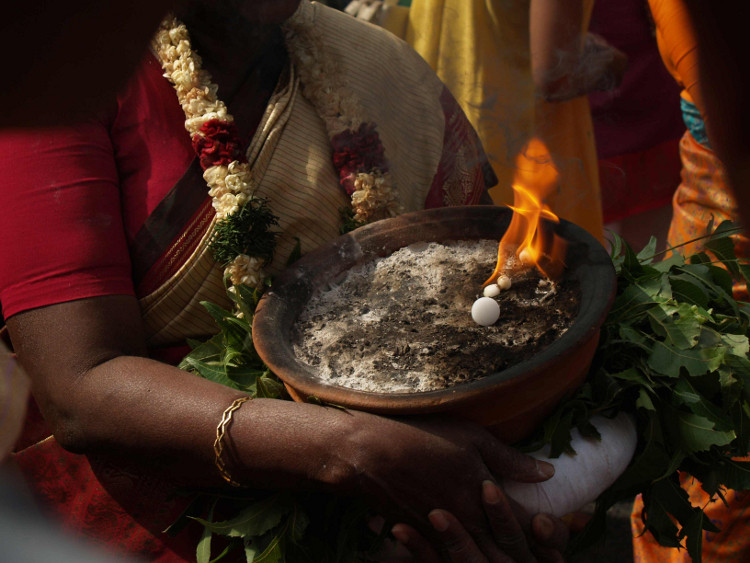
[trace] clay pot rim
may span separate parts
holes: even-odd
[[[324,402],[384,414],[428,413],[441,410],[441,405],[449,402],[454,406],[470,403],[489,389],[512,392],[515,387],[531,385],[559,361],[572,355],[585,343],[598,336],[599,330],[614,299],[616,287],[616,276],[609,255],[599,242],[582,228],[565,220],[554,226],[556,232],[586,252],[587,261],[571,263],[569,273],[578,279],[581,286],[581,300],[579,314],[566,333],[531,358],[502,371],[487,375],[480,379],[445,389],[410,393],[372,392],[328,384],[318,379],[312,368],[297,361],[289,342],[289,333],[296,318],[290,320],[286,306],[287,296],[305,288],[311,293],[313,289],[304,283],[322,257],[334,257],[352,249],[362,252],[358,260],[332,275],[324,276],[329,282],[350,268],[378,257],[372,250],[360,250],[385,231],[408,231],[411,225],[446,224],[451,220],[460,223],[467,221],[479,223],[481,219],[494,218],[499,224],[501,215],[508,221],[512,212],[507,208],[495,206],[466,206],[434,209],[409,213],[361,227],[304,256],[284,272],[260,301],[253,324],[253,338],[258,352],[269,367],[288,385],[301,395],[316,398]],[[438,242],[492,238],[464,233],[460,236],[439,238]],[[385,250],[382,255],[387,255],[406,244],[401,244]],[[283,330],[277,323],[287,321],[290,325]],[[320,279],[312,284],[320,288]]]

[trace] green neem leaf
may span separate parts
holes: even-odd
[[[627,498],[645,490],[656,480],[663,477],[663,470],[673,464],[673,457],[667,451],[660,418],[657,412],[651,411],[641,411],[647,413],[639,423],[639,451],[621,477],[613,486],[622,493],[622,498]],[[680,458],[680,453],[676,457]]]
[[[302,540],[310,522],[309,518],[303,510],[301,510],[299,506],[295,505],[294,509],[288,518],[287,523],[288,536],[291,541],[296,543]]]
[[[192,350],[181,362],[178,366],[180,369],[189,370],[190,366],[187,360],[189,358],[201,362],[215,361],[219,359],[224,349],[222,335],[215,335],[212,338],[205,342],[195,345]]]
[[[224,322],[228,319],[234,318],[234,315],[232,313],[213,303],[208,301],[202,301],[201,304],[209,313],[220,326],[224,327]]]
[[[545,441],[550,443],[550,458],[557,458],[563,453],[574,455],[575,451],[571,446],[572,437],[571,432],[573,416],[573,412],[568,412],[557,418],[554,418],[549,421],[550,424],[546,424]]]
[[[183,360],[189,367],[191,371],[195,371],[199,375],[204,378],[229,387],[236,388],[231,380],[227,377],[225,366],[219,362],[203,362],[188,356]]]
[[[666,340],[668,344],[682,350],[690,349],[697,343],[701,332],[701,319],[694,314],[693,307],[687,304],[676,305],[665,303],[648,310],[647,314],[654,332]]]
[[[656,495],[644,493],[643,497],[644,505],[643,520],[647,529],[654,537],[660,545],[669,547],[678,548],[682,547],[681,541],[678,538],[678,529],[672,520],[669,513],[665,508]]]
[[[601,440],[601,435],[597,428],[590,422],[587,420],[577,425],[577,429],[578,429],[582,437],[597,440]]]
[[[734,451],[741,453],[750,451],[750,408],[744,400],[741,404],[737,404],[733,410],[732,415],[734,422],[734,429],[737,435],[737,438],[734,444]]]
[[[219,326],[225,339],[225,345],[237,349],[242,349],[246,344],[251,334],[251,328],[248,322],[244,320],[236,318],[233,314],[214,304],[206,301],[200,302],[211,315]]]
[[[643,274],[644,269],[633,249],[625,242],[623,245],[623,260],[621,270],[622,275],[628,278],[633,279]]]
[[[679,253],[673,252],[669,257],[650,266],[659,272],[664,273],[670,271],[672,267],[677,267],[685,265],[685,258]]]
[[[256,383],[257,395],[260,398],[277,398],[285,396],[285,388],[279,381],[271,377],[265,375],[259,378]]]
[[[709,521],[705,516],[702,511],[699,511],[695,518],[691,520],[684,525],[683,530],[685,537],[685,547],[693,563],[702,563],[702,548],[704,524]]]
[[[718,481],[728,488],[734,490],[743,491],[750,490],[750,462],[744,461],[737,461],[730,459],[726,459],[721,462],[713,466],[718,475]]]
[[[651,236],[647,244],[643,248],[637,255],[639,262],[643,264],[650,264],[653,260],[656,253],[657,240],[655,236]]]
[[[705,284],[701,283],[692,276],[684,274],[671,274],[669,278],[673,299],[687,303],[695,304],[703,308],[708,308],[710,301],[710,297],[707,293]]]
[[[717,496],[724,501],[724,492],[728,489],[739,491],[748,490],[750,486],[750,468],[747,462],[735,461],[728,455],[723,455],[713,451],[695,455],[686,460],[681,469],[693,476],[698,480],[703,490],[710,496]]]
[[[733,281],[731,274],[726,270],[722,268],[718,267],[712,266],[711,270],[712,276],[717,286],[724,292],[729,295],[732,293],[732,289]]]
[[[730,355],[727,358],[727,365],[722,367],[735,379],[739,382],[738,384],[741,389],[741,398],[740,405],[744,408],[748,408],[748,412],[750,415],[750,406],[747,405],[750,400],[750,372],[747,371],[746,367],[749,362],[748,359]],[[736,369],[735,364],[741,366],[740,369]],[[726,374],[724,377],[729,378]]]
[[[704,244],[705,248],[714,254],[727,268],[733,275],[739,276],[740,272],[737,263],[734,247],[734,242],[729,236],[739,234],[739,229],[735,224],[730,221],[724,221],[718,226],[709,239]]]
[[[250,538],[262,536],[281,522],[283,517],[292,510],[292,506],[287,496],[283,494],[276,494],[250,504],[235,517],[229,520],[220,522],[211,522],[198,518],[193,518],[214,533],[230,537]]]
[[[213,534],[209,529],[204,527],[202,534],[196,549],[196,559],[197,563],[209,563],[211,558],[211,541]],[[210,522],[213,518],[213,514],[216,503],[215,501],[210,508],[207,518]]]
[[[730,353],[736,356],[742,357],[746,357],[750,351],[750,342],[746,335],[732,334],[722,334],[721,337],[722,340],[729,350]]]
[[[635,345],[642,348],[650,349],[650,338],[639,328],[634,328],[628,324],[622,324],[618,325],[615,325],[616,332],[621,340],[629,345]]]
[[[623,322],[623,319],[632,318],[643,312],[652,306],[657,302],[653,296],[636,285],[629,285],[616,299],[610,312],[607,323],[618,323]]]
[[[637,398],[636,403],[636,407],[640,409],[644,409],[652,411],[656,411],[656,409],[651,398],[645,388],[639,390],[638,400]]]
[[[251,325],[255,309],[264,290],[241,284],[231,286],[227,290],[227,294],[236,307],[242,314],[248,325]]]
[[[716,430],[728,431],[732,429],[732,424],[730,418],[722,412],[722,410],[698,392],[687,379],[682,379],[675,384],[673,391],[673,396],[679,401],[688,406],[693,413],[710,421]]]
[[[637,384],[651,391],[654,391],[651,387],[651,383],[645,374],[640,370],[634,367],[632,367],[623,371],[611,374],[611,378]]]
[[[713,422],[705,417],[679,410],[674,411],[667,421],[670,427],[670,434],[678,447],[688,453],[707,451],[713,446],[725,446],[731,443],[736,436],[734,431],[724,431],[716,430]]]
[[[258,369],[254,367],[246,366],[240,366],[226,365],[226,370],[228,378],[234,383],[244,389],[257,389],[257,383],[259,378],[265,373],[265,369]]]
[[[608,236],[607,239],[610,245],[610,255],[614,264],[620,259],[622,252],[624,240],[621,236],[616,233],[612,231],[608,230],[607,232]]]
[[[246,557],[247,563],[284,563],[283,536],[280,534],[267,534],[269,536],[255,541],[263,550],[261,554],[256,554],[255,550],[249,552],[248,547],[253,544],[246,543]],[[249,556],[252,552],[252,558]]]
[[[720,366],[724,356],[724,351],[719,348],[681,350],[661,342],[656,342],[647,362],[649,367],[660,374],[675,378],[679,377],[681,368],[685,368],[689,374],[694,377],[716,370]]]
[[[676,475],[673,474],[670,478],[660,480],[655,483],[652,489],[654,495],[658,497],[663,506],[680,524],[684,528],[690,524],[700,520],[702,515],[701,509],[693,507],[690,502],[687,492],[680,487]],[[702,531],[702,525],[697,530]]]
[[[660,273],[649,265],[644,268],[644,274],[638,278],[636,284],[647,293],[653,297],[657,302],[661,302],[671,297],[671,287],[668,295],[664,295],[664,288],[669,287],[665,280],[668,276],[666,274]]]

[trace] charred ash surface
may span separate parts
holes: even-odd
[[[557,339],[569,328],[578,313],[581,291],[576,280],[564,277],[556,282],[544,279],[533,269],[513,275],[513,286],[495,298],[500,304],[500,319],[490,327],[478,326],[471,318],[470,311],[473,301],[481,295],[481,285],[487,275],[487,262],[483,260],[455,260],[440,258],[424,264],[403,263],[348,277],[325,301],[325,306],[317,305],[301,318],[295,328],[294,346],[299,360],[316,368],[329,383],[368,391],[411,392],[440,389],[475,380],[510,367],[531,357]],[[492,246],[488,260],[492,261]]]

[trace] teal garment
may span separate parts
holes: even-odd
[[[688,130],[697,142],[706,148],[711,149],[711,147],[706,130],[705,122],[696,105],[680,97],[683,120]]]
[[[399,0],[398,3],[399,6],[411,7],[412,0]]]

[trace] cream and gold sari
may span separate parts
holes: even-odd
[[[340,78],[358,99],[364,119],[376,125],[403,212],[429,207],[477,203],[486,189],[486,180],[493,177],[477,137],[458,105],[428,65],[404,42],[378,28],[331,9],[303,0],[296,19],[315,30],[315,37],[322,40],[319,50],[334,63]],[[318,247],[339,235],[342,208],[351,207],[351,200],[339,184],[339,177],[333,165],[331,142],[319,110],[307,97],[298,71],[293,63],[283,75],[247,150],[247,158],[259,183],[257,194],[268,199],[273,213],[279,217],[279,236],[274,260],[266,270],[271,275],[281,272],[298,239],[303,253]],[[178,269],[140,301],[149,342],[154,347],[167,346],[213,333],[216,325],[200,304],[204,300],[228,305],[221,269],[215,264],[208,247],[215,218],[210,217],[192,228],[203,229],[200,240]],[[174,248],[169,252],[176,257],[181,254]]]

